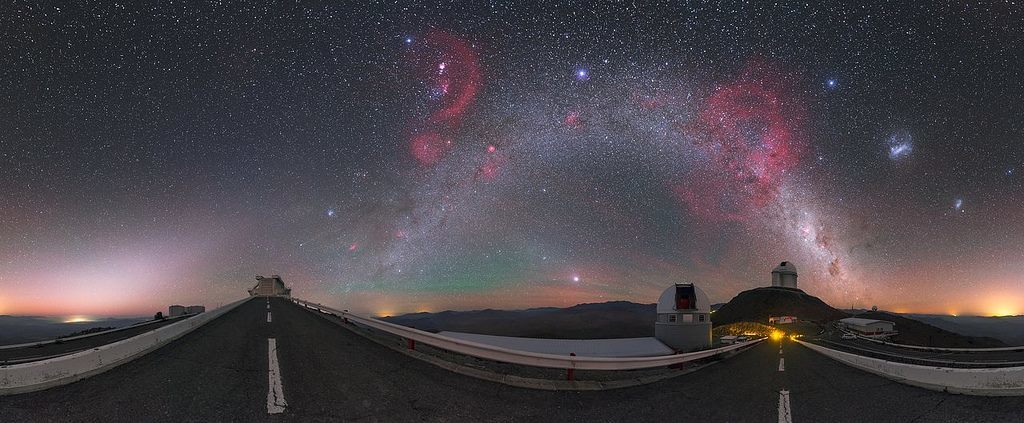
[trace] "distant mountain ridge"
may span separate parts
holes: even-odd
[[[498,310],[492,309],[461,311],[424,312],[384,317],[383,320],[431,332],[452,331],[501,336],[559,339],[599,339],[645,337],[653,336],[656,311],[656,304],[641,304],[625,301],[613,301],[602,303],[585,303],[566,308],[546,307],[517,310]],[[803,320],[825,324],[851,315],[830,306],[820,299],[799,289],[776,287],[762,287],[740,292],[729,303],[712,305],[712,321],[716,327],[741,322],[767,323],[769,316],[793,315]],[[883,312],[862,312],[857,317],[894,321],[900,334],[892,341],[899,343],[945,347],[988,347],[1005,346],[1004,342],[992,337],[968,336],[979,332],[958,333],[931,325],[921,319]]]
[[[984,348],[1009,346],[1004,342],[995,338],[980,336],[972,336],[953,332],[937,327],[919,319],[882,311],[869,311],[858,315],[854,317],[890,321],[894,322],[898,334],[891,339],[893,343],[950,348]]]
[[[998,339],[1011,346],[1024,346],[1024,316],[985,317],[981,316],[962,316],[914,314],[905,315],[943,329],[965,335],[985,336]]]
[[[431,332],[454,331],[489,335],[560,339],[598,339],[644,337],[653,336],[656,317],[656,304],[641,304],[625,301],[612,301],[603,303],[585,303],[566,308],[548,307],[519,310],[496,310],[492,309],[465,311],[446,311],[435,313],[423,312],[383,318],[383,320]]]

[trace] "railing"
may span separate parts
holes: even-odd
[[[859,338],[872,342],[889,346],[900,348],[939,352],[976,352],[980,353],[985,352],[1010,352],[1008,351],[1024,352],[1024,346],[1004,347],[978,348],[954,348],[932,347],[893,343],[864,336],[859,334],[854,334]]]
[[[102,331],[67,337],[60,337],[31,342],[16,344],[0,345],[0,350],[12,349],[41,346],[51,344],[89,338],[96,336],[119,332],[159,323],[163,323],[184,318],[195,316],[197,314],[187,314],[179,316],[166,317],[162,320],[148,320],[132,324],[127,326],[110,329]]]
[[[917,357],[904,355],[889,351],[884,351],[868,348],[864,348],[856,345],[838,342],[826,339],[821,339],[816,342],[828,344],[840,350],[849,351],[853,351],[860,355],[891,361],[928,366],[955,368],[989,368],[1012,367],[1024,366],[1024,361],[966,361],[944,360],[926,357]]]
[[[404,338],[412,348],[417,341],[442,349],[479,358],[495,361],[529,366],[562,369],[597,370],[629,370],[668,366],[697,360],[740,349],[761,342],[764,338],[713,349],[672,355],[648,357],[606,357],[566,356],[508,349],[491,345],[453,338],[367,317],[298,299],[292,297],[292,301],[307,308],[334,315],[359,324]]]
[[[903,383],[933,390],[972,395],[993,396],[1024,396],[1024,367],[983,368],[979,369],[954,368],[901,363],[832,349],[813,343],[797,340],[801,344],[828,357],[853,367]]]

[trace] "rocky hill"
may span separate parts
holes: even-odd
[[[801,290],[793,288],[773,287],[761,287],[741,292],[711,315],[714,325],[720,325],[738,322],[752,322],[767,323],[769,316],[796,316],[802,320],[823,322],[848,317],[848,315],[830,306],[818,298],[808,294]]]

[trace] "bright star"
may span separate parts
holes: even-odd
[[[573,282],[578,282],[580,281],[580,277],[576,275],[575,274],[572,278]]]
[[[831,89],[837,87],[838,83],[837,79],[831,78],[833,79],[828,79],[826,82],[826,86]]]
[[[327,216],[330,217],[334,217],[336,213],[335,210],[331,209],[328,209],[326,212]]]
[[[407,44],[411,44],[413,40],[411,37],[406,37],[404,40],[405,43]]]
[[[963,201],[963,199],[959,198],[957,198],[954,203],[954,209],[958,211],[962,211]]]
[[[585,81],[589,79],[589,71],[585,68],[578,68],[575,73],[575,76],[577,80],[581,81]]]

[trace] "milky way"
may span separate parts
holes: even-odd
[[[1024,181],[1020,174],[1024,153],[1022,54],[1022,12],[1011,6],[716,4],[591,5],[515,3],[290,5],[217,3],[188,5],[3,5],[0,93],[0,264],[0,313],[71,314],[149,314],[171,303],[224,303],[244,295],[256,274],[281,274],[299,297],[371,313],[474,308],[529,307],[612,300],[650,301],[672,282],[697,282],[718,302],[770,281],[768,271],[784,259],[797,263],[800,287],[836,305],[961,314],[1024,309]]]

